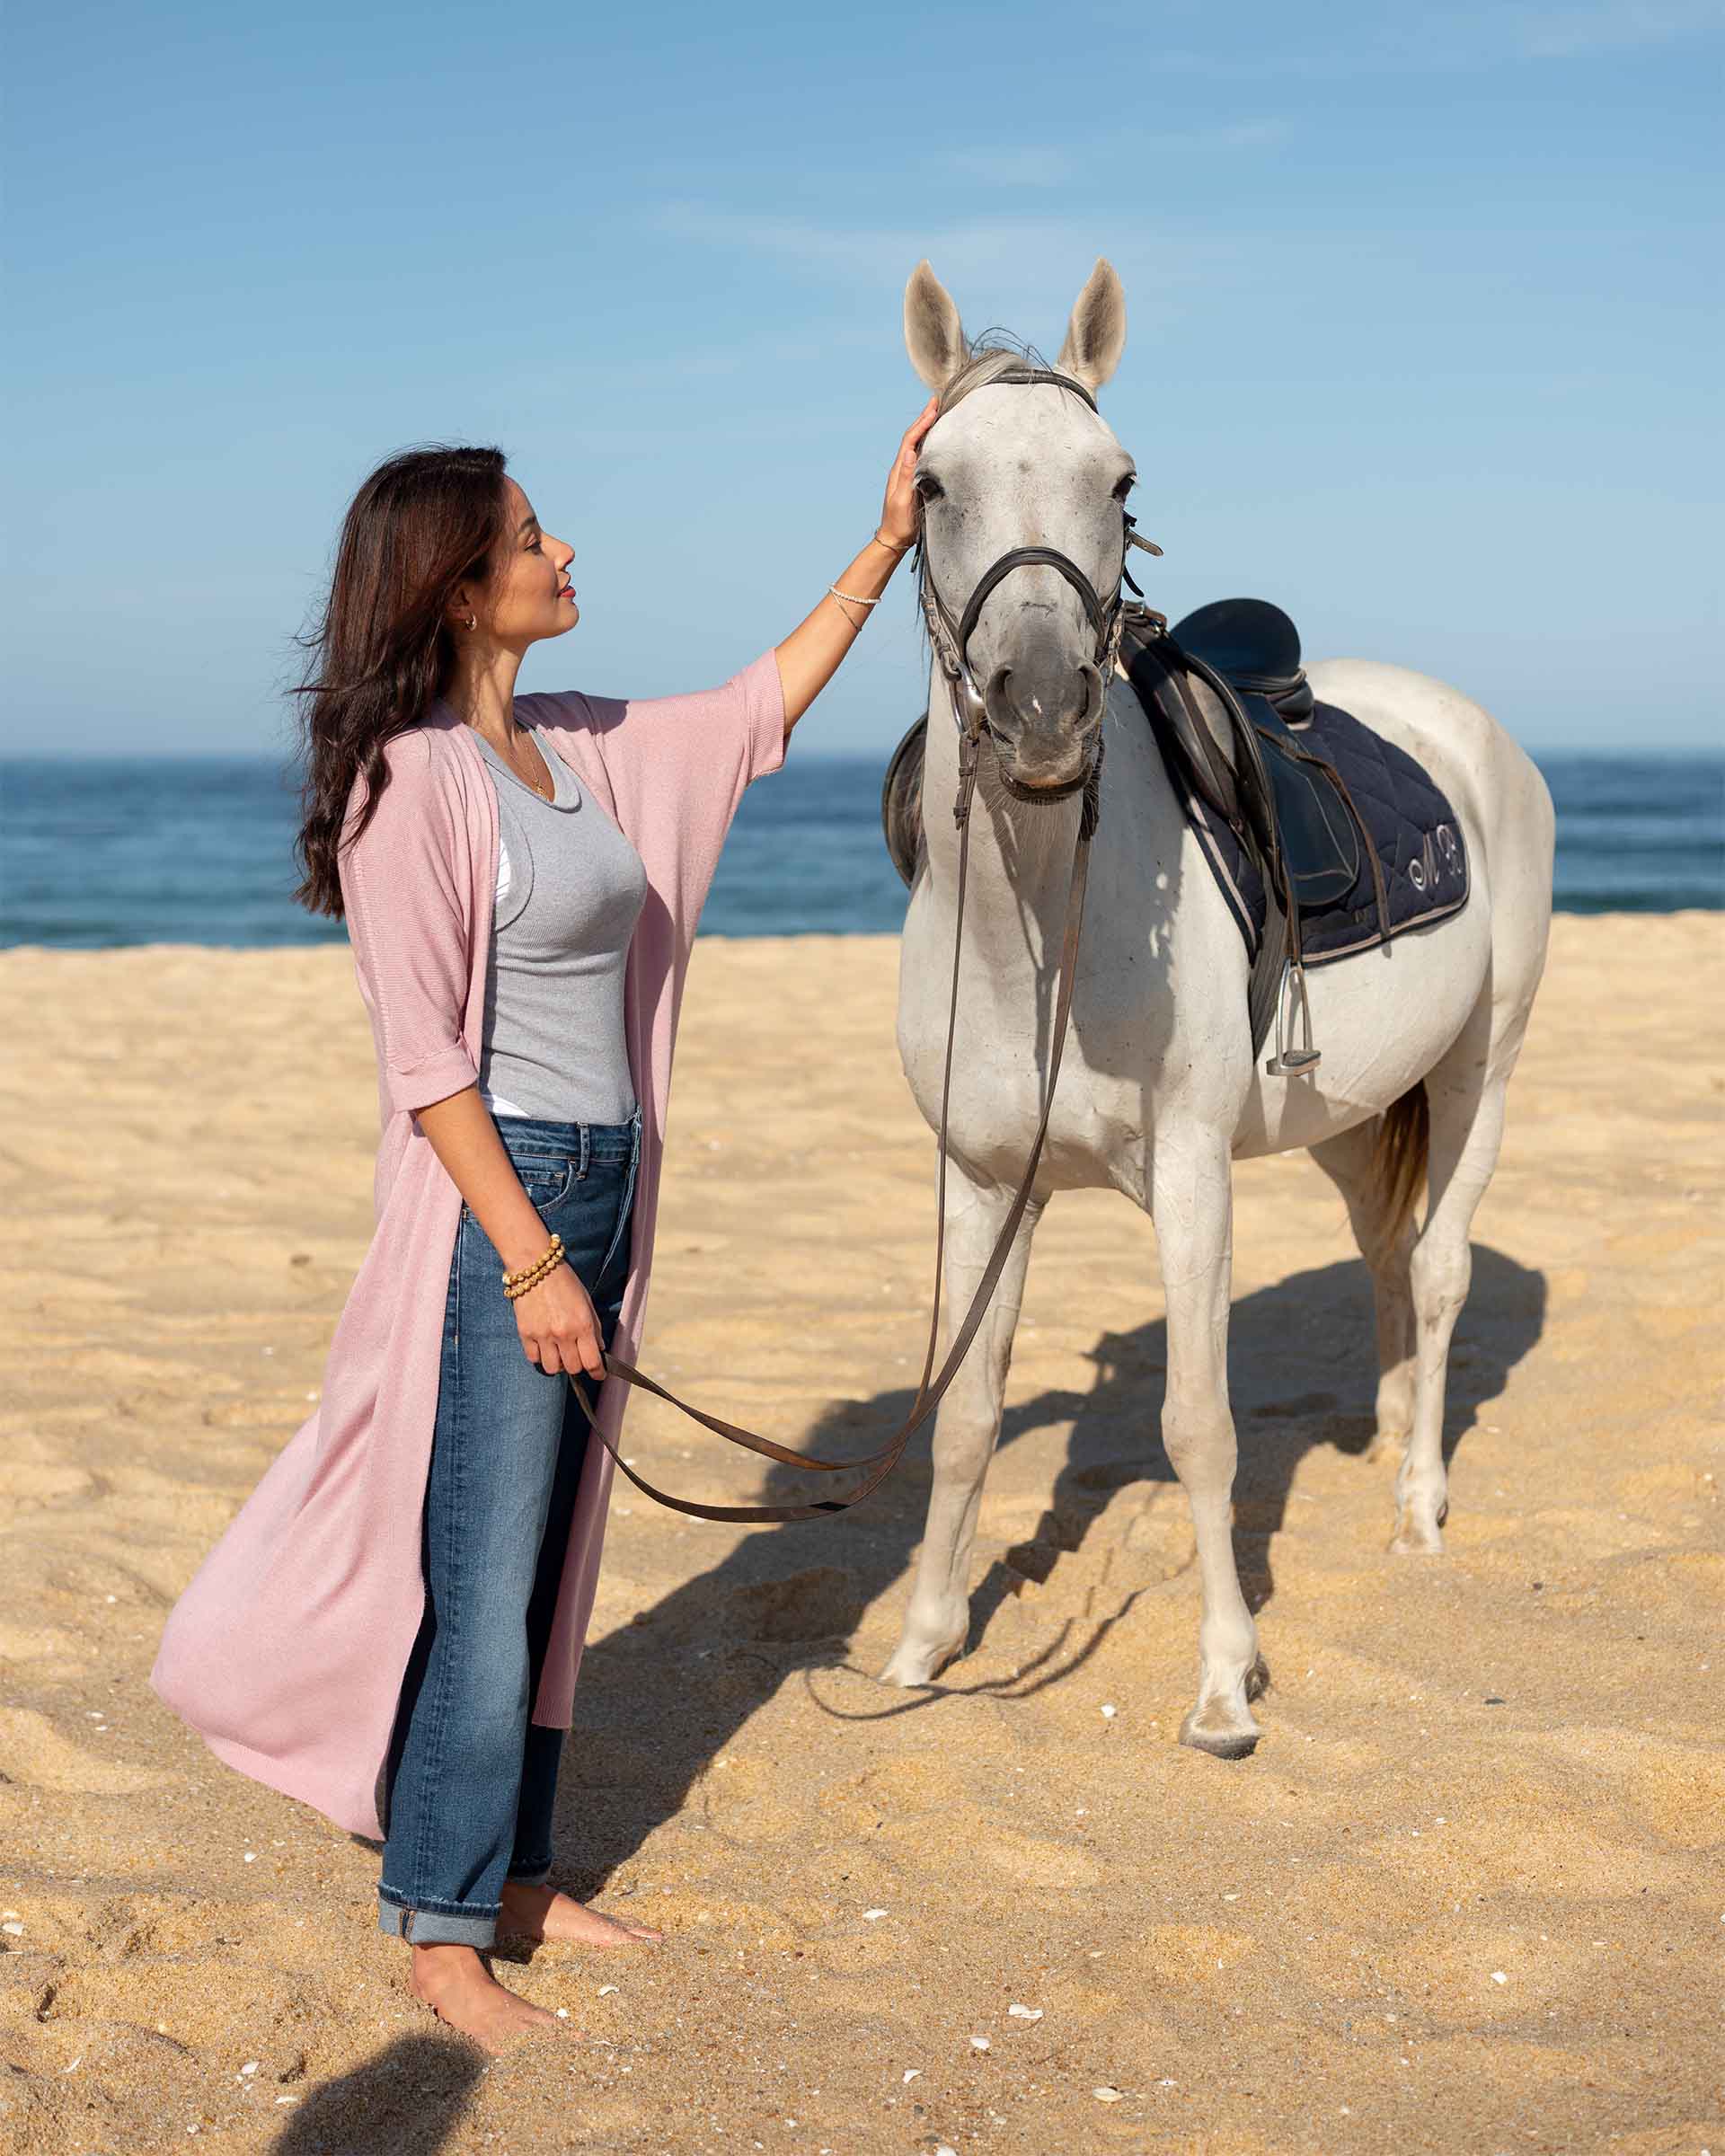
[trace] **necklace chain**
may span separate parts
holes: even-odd
[[[514,740],[499,752],[516,776],[543,800],[553,801],[555,796],[555,782],[543,753],[539,751],[539,758],[550,784],[550,791],[546,791],[537,780],[520,768],[515,751],[515,740],[529,738],[530,729],[517,727]],[[464,721],[484,738],[483,731],[473,720]]]
[[[551,782],[550,791],[544,790],[537,780],[520,773],[512,752],[510,757],[511,766],[518,769],[518,774],[524,777],[525,782],[528,784],[540,799],[549,801],[554,799],[555,786],[542,751],[537,753],[547,780]],[[535,743],[535,751],[538,746]]]

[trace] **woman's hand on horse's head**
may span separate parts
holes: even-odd
[[[903,437],[889,473],[879,529],[880,536],[895,546],[907,548],[916,538],[919,526],[918,507],[914,482],[921,442],[938,416],[939,397],[932,397]]]

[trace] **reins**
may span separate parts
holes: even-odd
[[[844,1497],[796,1505],[713,1506],[678,1498],[654,1486],[625,1462],[599,1422],[582,1380],[571,1374],[569,1382],[588,1423],[623,1471],[643,1493],[673,1510],[712,1520],[757,1523],[799,1520],[841,1513],[870,1495],[894,1469],[910,1439],[937,1407],[960,1367],[995,1292],[1028,1204],[1046,1137],[1068,1022],[1084,912],[1090,840],[1095,819],[1090,796],[1083,806],[1068,893],[1048,1074],[1039,1126],[1017,1190],[968,1310],[937,1375],[931,1380],[938,1344],[943,1262],[948,1131],[964,906],[968,877],[970,805],[977,775],[977,740],[967,732],[961,744],[960,788],[954,813],[960,832],[960,865],[947,1039],[943,1067],[937,1187],[937,1222],[933,1305],[923,1372],[909,1411],[895,1434],[880,1450],[852,1460],[836,1461],[801,1453],[691,1405],[642,1371],[606,1351],[606,1374],[665,1401],[703,1427],[743,1448],[787,1466],[821,1474],[867,1471],[860,1486]]]
[[[690,1516],[747,1524],[786,1522],[840,1514],[872,1493],[893,1471],[910,1440],[937,1408],[964,1361],[998,1284],[1028,1206],[1047,1135],[1069,1021],[1083,923],[1091,843],[1099,818],[1102,738],[1099,728],[1094,755],[1079,777],[1056,789],[1008,788],[1019,798],[1048,802],[1084,790],[1068,888],[1048,1067],[1037,1131],[1013,1199],[971,1301],[936,1374],[942,1287],[950,1110],[973,805],[982,738],[988,729],[984,702],[969,674],[967,647],[984,601],[1015,567],[1039,565],[1056,568],[1078,592],[1097,637],[1105,702],[1123,621],[1119,581],[1110,602],[1103,602],[1078,566],[1052,548],[1023,547],[1004,555],[983,574],[955,629],[924,564],[924,603],[933,642],[946,675],[960,743],[960,776],[953,812],[960,840],[952,963],[938,1135],[937,1216],[932,1312],[922,1374],[909,1411],[883,1447],[855,1459],[837,1462],[799,1452],[692,1405],[635,1366],[606,1350],[605,1374],[662,1401],[711,1432],[757,1455],[801,1471],[823,1474],[863,1472],[860,1485],[845,1496],[798,1505],[716,1506],[684,1499],[656,1488],[624,1460],[600,1422],[583,1380],[571,1372],[568,1381],[590,1427],[630,1480],[654,1501]],[[1094,401],[1084,385],[1051,370],[1027,367],[994,377],[1002,382],[1053,382],[1073,389],[1094,410]],[[1125,526],[1120,577],[1127,581],[1124,552],[1133,543],[1158,553],[1153,543],[1138,538],[1123,509]]]

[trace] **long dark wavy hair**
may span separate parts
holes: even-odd
[[[295,640],[308,655],[302,681],[296,685],[301,823],[294,851],[303,877],[294,897],[314,913],[343,917],[338,860],[355,784],[363,775],[367,791],[347,840],[364,831],[389,780],[384,746],[422,719],[433,700],[446,693],[455,675],[457,650],[446,615],[454,592],[463,581],[487,585],[507,535],[506,457],[497,447],[431,445],[402,452],[381,464],[361,484],[344,518],[327,597],[313,627]]]

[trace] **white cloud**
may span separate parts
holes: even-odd
[[[947,158],[948,166],[956,172],[991,186],[1050,187],[1064,184],[1075,175],[1073,157],[1063,149],[1026,146],[952,152]]]
[[[1725,0],[1574,0],[1431,11],[1376,11],[1331,14],[1321,38],[1286,42],[1286,11],[1278,5],[1274,14],[1246,1],[1226,49],[1167,43],[1154,57],[1152,72],[1229,79],[1333,80],[1437,69],[1467,72],[1516,63],[1581,58],[1661,47],[1707,37],[1725,27]],[[1137,19],[1136,0],[1126,0],[1111,18],[1123,31]]]
[[[1725,8],[1716,0],[1679,0],[1665,4],[1623,4],[1623,0],[1609,0],[1604,4],[1511,9],[1507,22],[1520,50],[1529,58],[1571,57],[1671,43],[1706,33],[1725,25]]]
[[[1165,317],[1192,292],[1235,273],[1243,250],[1208,235],[1201,241],[1156,232],[1136,216],[1123,228],[1118,209],[1103,215],[986,216],[942,223],[849,227],[810,218],[755,214],[687,202],[667,205],[652,220],[660,232],[714,249],[759,252],[801,268],[819,278],[874,295],[885,290],[896,298],[916,263],[925,256],[958,302],[970,333],[1003,323],[1045,342],[1063,331],[1069,311],[1099,254],[1111,261],[1126,285],[1129,305]]]
[[[951,152],[944,162],[953,172],[1003,190],[1048,188],[1085,184],[1099,167],[1118,159],[1141,159],[1174,149],[1198,154],[1271,147],[1289,140],[1297,131],[1285,119],[1243,119],[1194,127],[1163,127],[1154,113],[1135,116],[1130,127],[1090,140],[1082,162],[1066,149],[1051,146],[1014,145]]]
[[[696,243],[773,255],[841,279],[897,278],[901,281],[924,255],[942,260],[964,272],[979,275],[1012,264],[1039,263],[1057,257],[1066,266],[1084,259],[1080,282],[1096,252],[1074,219],[1056,216],[1006,216],[911,226],[847,226],[801,217],[764,215],[686,202],[668,205],[654,220],[662,230]]]

